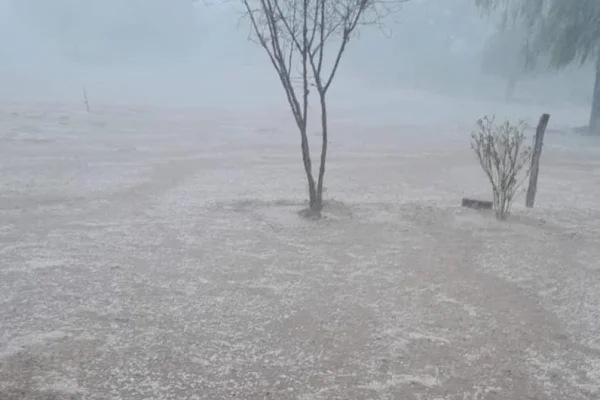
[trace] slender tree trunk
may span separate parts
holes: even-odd
[[[326,162],[328,146],[328,119],[327,114],[326,93],[324,92],[319,93],[321,109],[321,118],[322,140],[321,154],[317,188],[317,196],[318,206],[321,208],[323,204],[323,186],[326,167]]]
[[[319,196],[315,186],[315,182],[313,177],[307,133],[308,123],[309,80],[308,71],[309,54],[308,33],[308,14],[309,0],[303,0],[303,15],[302,38],[302,71],[303,81],[303,110],[304,122],[301,130],[302,142],[302,149],[303,161],[308,182],[309,198],[309,207],[312,212],[320,212]]]
[[[593,96],[592,106],[590,118],[589,129],[589,133],[593,135],[600,135],[600,52],[596,61],[595,78],[595,82]]]
[[[312,165],[310,156],[310,152],[306,130],[306,128],[301,130],[301,143],[303,163],[308,182],[309,206],[311,210],[315,210],[317,207],[317,199],[318,199],[316,186],[314,178],[312,174]]]

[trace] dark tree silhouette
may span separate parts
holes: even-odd
[[[301,137],[301,149],[304,168],[308,182],[309,202],[308,216],[320,216],[323,205],[323,188],[326,165],[329,135],[327,95],[341,63],[342,58],[353,35],[360,26],[378,24],[389,13],[404,1],[364,0],[242,0],[251,23],[254,37],[266,52],[283,88]],[[307,132],[309,119],[309,92],[313,87],[319,100],[318,114],[321,131],[321,144],[320,161],[317,178],[314,177],[308,136]]]

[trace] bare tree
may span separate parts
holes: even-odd
[[[515,125],[507,121],[499,125],[495,124],[494,118],[485,117],[477,121],[478,129],[472,135],[472,146],[483,169],[492,185],[493,193],[493,204],[496,217],[501,220],[506,219],[509,213],[513,198],[521,184],[529,173],[527,169],[523,177],[519,176],[524,167],[528,166],[531,158],[531,148],[524,144],[525,138],[523,121]]]
[[[378,24],[403,1],[367,0],[242,0],[252,25],[253,36],[266,51],[284,90],[296,124],[300,132],[303,164],[308,182],[309,200],[309,216],[320,216],[323,205],[323,184],[326,167],[328,139],[328,118],[327,95],[338,70],[343,55],[351,38],[359,26]],[[318,178],[314,178],[307,130],[309,119],[309,96],[310,88],[315,88],[318,95],[320,106],[321,148]]]

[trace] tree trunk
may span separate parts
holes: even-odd
[[[306,126],[301,129],[301,144],[303,163],[308,182],[309,200],[309,207],[311,211],[316,211],[318,207],[318,200],[317,191],[314,178],[312,172],[312,165],[310,155],[310,149],[308,143],[308,139],[306,131]]]
[[[326,167],[326,163],[328,144],[328,121],[327,116],[326,93],[322,92],[323,93],[319,93],[321,109],[321,118],[322,140],[320,163],[317,188],[317,195],[318,207],[322,209],[323,203],[323,188],[324,178]]]
[[[600,135],[600,53],[596,61],[595,77],[595,81],[591,113],[589,127],[589,133],[593,135]]]

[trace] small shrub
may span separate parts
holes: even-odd
[[[522,183],[528,177],[531,155],[531,147],[525,145],[524,125],[522,121],[514,125],[508,121],[501,124],[495,124],[495,118],[485,117],[477,121],[477,130],[473,132],[471,145],[477,156],[481,166],[486,174],[492,186],[493,194],[493,202],[496,218],[503,221],[507,218],[515,194]]]

